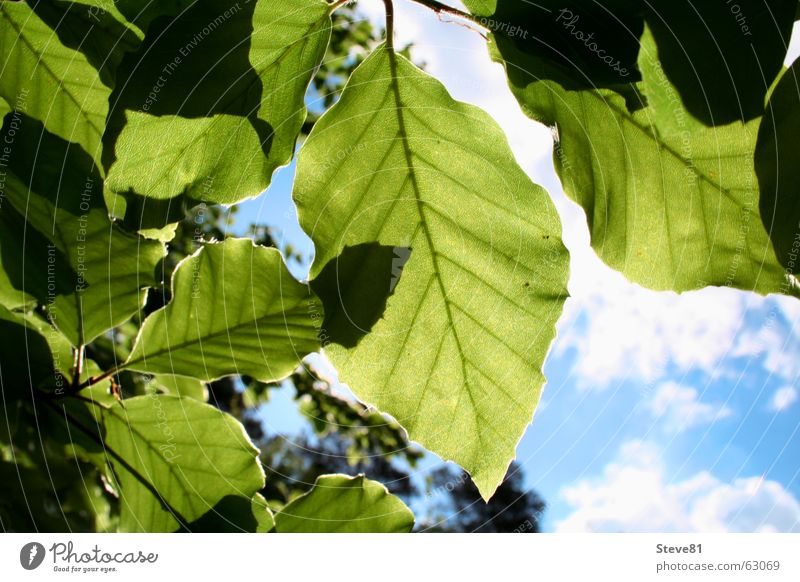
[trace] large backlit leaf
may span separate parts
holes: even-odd
[[[102,194],[103,183],[90,157],[77,145],[65,141],[43,128],[39,122],[24,115],[12,113],[6,116],[2,132],[3,138],[13,136],[14,145],[5,184],[5,195],[13,210],[0,210],[2,220],[26,220],[13,226],[15,236],[26,233],[15,242],[1,236],[3,265],[14,288],[34,296],[46,308],[53,323],[75,345],[84,344],[128,319],[140,308],[144,298],[144,288],[155,284],[154,275],[156,267],[164,253],[164,245],[124,233],[109,221]],[[14,256],[24,259],[21,265],[13,267]]]
[[[160,395],[151,395],[128,399],[100,412],[107,458],[111,462],[120,494],[120,531],[172,531],[201,517],[228,496],[244,496],[249,500],[264,486],[264,473],[257,458],[258,450],[252,445],[241,424],[232,417],[215,408],[192,399]]]
[[[388,492],[385,486],[378,482],[366,479],[363,475],[352,477],[341,475],[324,475],[317,478],[312,490],[288,504],[275,517],[276,531],[280,533],[403,533],[411,531],[414,524],[414,516],[407,506],[398,498]]]
[[[585,208],[593,245],[600,258],[634,282],[653,289],[687,291],[711,285],[729,286],[761,293],[780,292],[798,293],[798,289],[784,275],[759,216],[759,189],[752,159],[760,120],[706,128],[682,106],[680,96],[662,69],[654,40],[646,28],[638,61],[643,80],[639,87],[643,94],[635,107],[610,89],[570,91],[553,82],[529,77],[527,83],[517,83],[512,77],[511,88],[527,113],[536,119],[554,127],[557,142],[555,163],[567,195]]]
[[[322,339],[334,342],[325,349],[343,378],[361,399],[392,415],[408,430],[410,437],[444,458],[455,460],[469,471],[487,499],[503,478],[538,401],[544,380],[541,370],[567,293],[568,256],[560,238],[560,222],[549,197],[520,170],[499,126],[482,110],[453,100],[440,83],[381,46],[355,72],[338,103],[318,122],[300,154],[295,194],[301,224],[313,239],[317,252],[311,275],[325,283],[316,287],[328,313],[338,308],[344,313],[322,331]],[[385,254],[386,247],[396,249],[395,257]]]
[[[319,349],[315,316],[317,312],[316,299],[308,287],[296,281],[288,271],[277,249],[256,246],[248,239],[228,239],[222,243],[208,245],[180,264],[173,276],[172,302],[146,319],[125,367],[154,373],[183,375],[209,381],[231,374],[245,374],[263,381],[278,380],[290,374],[304,356]]]
[[[226,0],[193,3],[172,19],[164,18],[152,22],[140,50],[129,57],[120,72],[126,79],[112,100],[116,105],[112,126],[127,122],[116,139],[109,174],[109,188],[122,194],[131,191],[159,200],[184,195],[206,202],[231,203],[258,195],[269,183],[274,170],[290,161],[306,113],[304,98],[308,85],[325,52],[330,32],[330,6],[322,0],[264,0],[233,5]]]

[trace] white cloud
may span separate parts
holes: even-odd
[[[789,45],[784,63],[787,67],[791,65],[798,56],[800,56],[800,23],[795,22]]]
[[[663,376],[669,364],[674,364],[679,371],[701,369],[712,375],[715,367],[731,348],[731,340],[740,328],[745,311],[745,302],[740,293],[726,289],[710,288],[680,296],[674,293],[649,291],[623,281],[613,281],[616,277],[603,274],[603,281],[587,294],[572,290],[575,304],[561,325],[561,339],[556,348],[557,354],[573,347],[578,353],[574,372],[581,376],[584,384],[596,387],[606,387],[613,379],[629,377],[651,382]]]
[[[601,478],[595,481],[584,481],[561,490],[561,495],[575,510],[556,524],[556,531],[587,532],[800,532],[800,502],[778,482],[758,477],[738,478],[727,484],[704,470],[680,482],[668,482],[665,477],[663,464],[654,445],[634,440],[623,446],[620,457],[616,462],[607,465]]]
[[[794,323],[785,324],[774,316],[773,310],[760,328],[745,330],[738,339],[732,356],[758,358],[763,368],[770,373],[790,382],[794,381],[800,373],[800,361],[795,357],[800,347],[800,339],[794,332]],[[779,307],[783,314],[787,317],[786,307]],[[797,304],[797,299],[791,299]]]
[[[732,410],[723,404],[717,403],[712,404],[700,401],[698,391],[693,388],[680,386],[679,384],[670,381],[663,384],[659,387],[649,402],[649,410],[654,417],[662,419],[669,431],[682,432],[692,427],[711,423],[728,417],[732,414]]]
[[[769,405],[769,409],[775,412],[780,412],[789,408],[798,398],[798,390],[791,386],[787,386],[779,389],[774,393]]]

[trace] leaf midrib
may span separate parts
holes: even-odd
[[[390,81],[390,86],[395,99],[398,124],[398,133],[409,170],[409,174],[422,230],[431,253],[431,260],[435,278],[444,302],[447,320],[459,353],[459,358],[465,390],[459,392],[459,401],[464,391],[466,391],[470,399],[473,411],[477,411],[477,406],[469,386],[464,350],[459,336],[446,290],[442,279],[437,250],[431,233],[425,217],[424,206],[416,174],[414,161],[409,142],[405,123],[404,108],[400,94],[397,71],[397,56],[392,47],[387,46],[391,74]],[[427,388],[429,384],[425,383],[423,387]],[[423,398],[419,399],[420,406]]]

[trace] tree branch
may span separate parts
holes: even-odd
[[[467,20],[485,29],[487,28],[485,24],[481,22],[481,20],[473,15],[442,3],[437,0],[410,0],[424,6],[425,6],[439,15],[446,14],[462,19]]]

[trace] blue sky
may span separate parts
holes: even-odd
[[[408,2],[397,2],[396,42],[415,41],[415,60],[424,61],[429,72],[443,81],[455,98],[482,106],[504,127],[518,161],[534,181],[548,189],[562,216],[565,241],[572,254],[571,295],[545,370],[548,380],[541,405],[517,450],[528,483],[548,501],[545,529],[553,531],[800,531],[800,403],[798,385],[800,342],[800,301],[781,297],[760,297],[729,289],[710,289],[682,295],[645,291],[604,266],[591,251],[584,214],[565,197],[552,167],[550,131],[525,117],[509,92],[499,66],[490,63],[481,36]],[[291,197],[294,165],[278,171],[267,193],[240,206],[238,225],[257,222],[276,226],[285,240],[310,257],[314,247],[299,227]],[[265,417],[272,432],[292,432],[300,424],[288,393],[283,393],[270,405]],[[382,23],[382,2],[361,1],[364,16]],[[303,279],[306,269],[294,265],[294,274]]]

